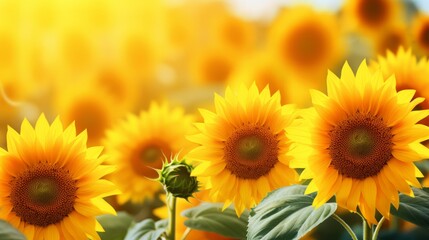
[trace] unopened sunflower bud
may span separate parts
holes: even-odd
[[[178,160],[176,155],[169,163],[167,162],[164,163],[162,169],[158,171],[160,175],[159,180],[163,185],[166,192],[171,194],[176,197],[187,199],[194,193],[198,191],[198,182],[196,177],[190,176],[193,166],[188,164],[183,160]]]

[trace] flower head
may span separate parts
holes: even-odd
[[[185,135],[190,134],[192,130],[192,116],[184,114],[183,109],[179,108],[172,108],[167,104],[160,105],[153,102],[147,111],[143,111],[138,115],[130,115],[115,127],[107,131],[107,136],[104,141],[106,148],[106,152],[110,156],[109,160],[118,166],[118,170],[111,175],[112,181],[116,183],[123,193],[117,197],[120,204],[124,203],[129,200],[135,203],[143,202],[147,198],[152,198],[155,192],[161,188],[160,184],[152,180],[158,176],[155,169],[161,169],[163,165],[164,156],[174,155],[181,151],[185,154],[189,151],[190,143],[185,139]]]
[[[316,90],[311,92],[314,107],[303,112],[303,120],[300,125],[289,128],[287,136],[293,141],[293,149],[290,153],[294,158],[291,162],[291,166],[295,168],[304,168],[300,178],[307,179],[312,179],[307,188],[307,193],[318,192],[313,204],[317,208],[334,196],[339,205],[352,211],[356,211],[358,207],[369,223],[376,223],[375,215],[376,209],[388,219],[390,215],[390,203],[398,209],[399,203],[398,191],[411,196],[413,192],[410,186],[421,187],[416,177],[422,177],[421,173],[416,167],[413,162],[429,156],[429,150],[419,142],[429,138],[429,127],[416,123],[428,115],[429,111],[413,111],[414,107],[423,101],[423,98],[413,98],[415,91],[411,90],[396,91],[396,85],[394,75],[385,80],[380,71],[372,73],[364,61],[360,66],[355,76],[347,63],[343,67],[340,79],[330,72],[327,80],[328,96]]]
[[[58,117],[50,126],[44,115],[40,115],[34,129],[27,120],[23,121],[19,135],[13,128],[8,128],[7,139],[7,151],[0,148],[0,183],[1,187],[0,206],[0,218],[9,222],[25,234],[28,239],[100,239],[96,231],[102,231],[101,227],[94,216],[108,213],[115,214],[115,210],[101,198],[119,193],[116,187],[111,182],[101,178],[115,169],[110,166],[101,165],[105,159],[100,154],[103,148],[99,147],[86,148],[87,135],[85,131],[77,136],[74,123],[64,129]]]
[[[392,75],[395,75],[396,81],[396,88],[398,91],[408,89],[412,89],[416,90],[414,97],[422,97],[426,99],[417,105],[415,109],[429,109],[429,82],[426,77],[429,73],[429,63],[425,57],[419,59],[412,53],[411,49],[405,50],[401,47],[394,53],[389,51],[385,57],[379,55],[377,62],[373,62],[374,68],[380,69],[384,77],[387,78]],[[429,126],[429,118],[425,118],[418,122]]]
[[[164,162],[163,166],[161,170],[159,170],[159,180],[163,185],[166,192],[171,194],[176,197],[187,199],[193,195],[193,193],[198,192],[198,182],[196,177],[190,176],[193,169],[192,165],[186,163],[185,160],[179,160],[177,155],[169,162]]]
[[[390,25],[396,20],[402,17],[401,12],[402,10],[401,5],[398,1],[382,0],[347,0],[344,5],[344,16],[346,17],[345,21],[347,26],[352,28],[352,30],[359,30],[366,34],[373,34],[388,27]]]
[[[289,158],[285,154],[289,147],[289,140],[286,138],[284,128],[290,124],[295,116],[294,107],[290,105],[280,106],[280,96],[278,92],[271,96],[268,86],[260,92],[254,83],[249,89],[243,85],[235,92],[227,87],[225,98],[215,95],[215,112],[200,110],[205,122],[196,124],[199,133],[189,137],[190,140],[200,145],[188,154],[187,159],[195,161],[199,163],[191,174],[197,176],[210,192],[210,199],[216,202],[224,202],[225,209],[233,202],[238,216],[245,210],[254,206],[271,190],[294,183],[298,179],[295,171],[289,168]]]
[[[300,6],[284,10],[275,21],[270,29],[268,40],[269,47],[274,56],[278,57],[284,68],[297,74],[306,75],[310,74],[314,75],[325,74],[326,69],[335,65],[342,57],[344,53],[344,39],[338,33],[338,22],[333,14],[325,12],[318,12],[309,7]]]

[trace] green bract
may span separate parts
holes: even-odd
[[[193,170],[193,166],[186,163],[184,159],[179,161],[176,155],[168,164],[167,160],[163,165],[162,169],[158,171],[160,176],[158,180],[162,183],[166,192],[171,194],[176,197],[187,199],[194,193],[198,191],[198,182],[196,177],[191,176],[191,171]]]

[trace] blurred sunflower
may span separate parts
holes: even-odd
[[[429,54],[429,15],[422,13],[418,14],[414,18],[412,25],[412,36],[414,44],[413,47],[417,50],[419,54],[424,55],[425,55]]]
[[[387,51],[397,52],[401,46],[407,48],[410,46],[410,41],[406,26],[402,23],[398,23],[381,31],[374,36],[373,39],[374,50],[377,55],[386,55]]]
[[[225,84],[231,74],[235,68],[238,60],[238,56],[232,53],[224,51],[221,47],[209,47],[205,49],[199,54],[196,54],[191,61],[191,66],[190,72],[192,76],[192,79],[196,82],[207,84]]]
[[[109,160],[119,168],[111,177],[112,181],[115,182],[123,193],[118,196],[118,202],[122,204],[130,200],[135,203],[143,202],[147,198],[152,198],[155,193],[162,188],[160,184],[152,179],[157,178],[158,174],[154,169],[161,169],[164,157],[180,153],[186,154],[191,146],[189,142],[185,139],[185,135],[191,133],[192,129],[192,117],[184,114],[183,109],[179,108],[170,108],[168,104],[159,105],[153,102],[147,111],[142,111],[138,116],[134,115],[128,115],[127,118],[107,131],[106,137],[103,142],[106,147],[106,152],[110,156]]]
[[[386,57],[379,56],[377,62],[373,62],[374,66],[377,70],[380,69],[385,79],[395,74],[396,82],[396,88],[398,91],[408,89],[412,89],[416,90],[414,97],[422,97],[426,99],[417,105],[415,109],[429,109],[429,82],[427,78],[429,74],[429,63],[425,57],[417,61],[410,48],[406,51],[401,47],[395,54],[389,51]],[[429,118],[424,118],[419,123],[429,126]]]
[[[209,29],[211,29],[213,37],[212,40],[215,43],[220,45],[226,51],[231,51],[235,52],[239,54],[245,54],[250,53],[255,46],[256,40],[256,33],[255,24],[233,15],[230,11],[226,11],[219,14],[213,20]]]
[[[161,39],[157,39],[150,33],[143,31],[134,30],[129,27],[121,31],[114,41],[118,41],[115,45],[117,53],[117,64],[134,78],[138,80],[147,79],[155,74],[156,70],[162,59],[165,42]],[[140,26],[135,29],[141,29]]]
[[[0,218],[4,219],[23,232],[28,239],[101,239],[95,231],[104,231],[94,216],[108,213],[116,214],[114,209],[104,201],[103,197],[118,194],[117,188],[111,182],[101,178],[115,169],[111,166],[102,165],[105,156],[99,156],[103,148],[99,147],[86,148],[86,131],[76,136],[76,130],[73,124],[64,129],[58,117],[50,126],[43,113],[33,128],[27,120],[23,121],[20,134],[9,127],[7,135],[7,151],[0,148],[0,183],[1,187],[0,206]]]
[[[355,76],[347,63],[343,66],[340,79],[330,72],[327,79],[328,91],[327,96],[317,90],[311,92],[314,107],[303,112],[303,120],[301,125],[287,129],[287,137],[291,139],[293,148],[289,154],[295,158],[291,162],[291,167],[304,169],[299,178],[306,179],[312,179],[307,188],[306,193],[318,192],[312,206],[319,207],[335,195],[337,203],[341,206],[351,211],[356,211],[357,205],[369,223],[376,223],[375,213],[377,209],[386,219],[390,218],[390,203],[397,209],[399,204],[398,191],[413,197],[413,192],[409,185],[420,187],[420,183],[415,177],[424,177],[413,162],[429,156],[429,150],[419,142],[429,138],[429,127],[416,123],[428,115],[429,111],[412,111],[415,106],[423,101],[423,97],[412,100],[415,90],[396,91],[395,80],[393,76],[385,80],[380,70],[372,74],[364,61],[359,67]]]
[[[336,18],[332,13],[324,12],[318,12],[307,6],[298,6],[283,10],[277,19],[275,19],[270,28],[267,43],[273,55],[277,57],[282,62],[285,69],[302,75],[306,75],[310,74],[315,75],[326,75],[326,69],[334,66],[344,56],[344,40],[339,30],[338,22]]]
[[[138,101],[148,101],[148,99],[144,97],[138,96],[139,90],[139,85],[137,80],[132,78],[122,69],[115,65],[107,65],[96,69],[97,70],[88,77],[91,82],[91,89],[97,89],[103,92],[107,95],[123,109],[133,110]]]
[[[120,105],[115,102],[113,97],[105,92],[101,91],[93,91],[89,82],[83,83],[76,86],[72,86],[65,84],[60,84],[55,92],[54,101],[55,104],[54,111],[59,113],[62,117],[65,123],[75,122],[78,131],[82,131],[86,129],[88,132],[88,145],[92,146],[99,144],[101,140],[105,135],[105,130],[112,126],[114,121],[125,114],[125,109]]]
[[[197,176],[206,189],[210,189],[210,199],[215,202],[223,202],[226,209],[233,202],[237,215],[241,215],[244,210],[254,206],[270,191],[277,188],[295,183],[297,179],[297,173],[289,167],[289,158],[285,154],[289,147],[289,141],[285,135],[284,128],[290,125],[295,116],[294,107],[290,105],[280,106],[280,95],[277,91],[272,97],[267,86],[260,92],[253,83],[249,89],[243,85],[234,93],[229,87],[226,89],[225,98],[215,95],[215,112],[204,110],[200,111],[205,122],[196,124],[199,133],[188,137],[191,141],[201,145],[194,149],[188,154],[187,159],[199,163],[191,174]]]
[[[274,92],[279,91],[281,96],[281,104],[295,103],[299,106],[306,106],[311,102],[308,92],[309,87],[318,89],[317,84],[311,84],[298,76],[294,76],[283,69],[280,63],[269,55],[264,53],[256,53],[250,57],[247,61],[243,61],[234,71],[228,81],[228,85],[233,86],[238,86],[244,83],[248,88],[254,82],[260,91],[267,86],[269,86],[270,92]]]
[[[347,0],[344,4],[342,13],[344,17],[344,26],[351,28],[348,30],[361,32],[363,34],[373,34],[385,29],[393,22],[399,19],[403,19],[402,10],[403,7],[399,1],[395,0]]]

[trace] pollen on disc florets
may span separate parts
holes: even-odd
[[[158,170],[159,176],[158,180],[162,183],[166,192],[171,194],[176,197],[187,199],[193,195],[193,193],[198,192],[198,182],[196,177],[190,176],[193,169],[192,165],[186,163],[184,159],[179,161],[177,155],[169,161],[171,162],[165,161],[161,170]]]

